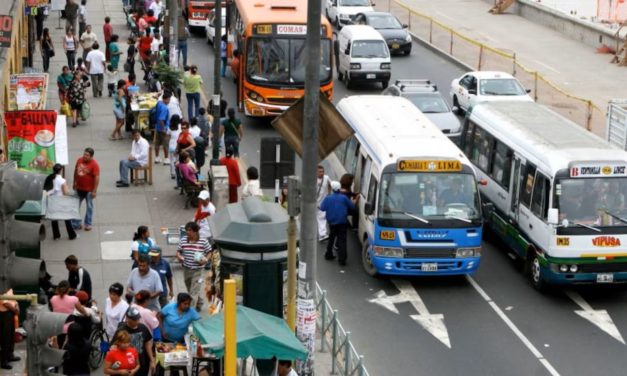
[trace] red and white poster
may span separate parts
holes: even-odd
[[[6,127],[8,146],[7,158],[16,162],[19,169],[43,173],[50,173],[56,160],[55,135],[55,131],[57,120],[57,113],[53,110],[43,110],[41,111],[9,111],[4,113],[4,118]]]

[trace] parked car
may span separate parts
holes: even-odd
[[[356,13],[374,11],[371,0],[327,0],[325,10],[326,15],[330,22],[336,25],[339,30],[345,25],[349,24],[354,20]]]
[[[412,38],[407,29],[407,25],[401,23],[396,17],[389,13],[385,12],[367,12],[356,14],[353,24],[369,25],[379,32],[385,40],[391,53],[402,53],[408,56],[411,52],[412,46]]]
[[[214,40],[215,34],[215,27],[214,27],[216,19],[215,11],[213,10],[209,13],[207,23],[205,27],[207,39],[207,43],[212,44]],[[221,8],[221,32],[222,30],[221,36],[226,35],[226,15],[227,11],[226,8]]]
[[[454,108],[461,114],[466,111],[473,103],[486,101],[534,101],[528,94],[531,90],[526,90],[518,80],[509,74],[503,72],[489,71],[477,71],[464,74],[463,76],[452,81],[450,93]]]
[[[381,93],[385,95],[398,96],[406,97],[410,101],[452,140],[458,143],[461,133],[461,123],[437,89],[437,86],[432,84],[429,80],[398,80]]]

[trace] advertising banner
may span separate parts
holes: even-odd
[[[0,15],[0,48],[4,47],[7,48],[11,47],[11,37],[12,33],[13,21],[12,16],[8,15]]]
[[[10,76],[9,95],[9,111],[24,110],[41,110],[45,109],[46,101],[46,95],[48,83],[48,73],[36,73],[32,74],[18,74]]]
[[[43,173],[51,173],[54,164],[56,159],[55,136],[55,131],[57,120],[57,113],[53,110],[48,110],[36,111],[13,111],[5,112],[4,117],[6,127],[8,146],[7,158],[16,162],[19,169]]]

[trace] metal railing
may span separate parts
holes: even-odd
[[[316,283],[318,301],[316,303],[316,308],[318,313],[317,320],[317,328],[320,334],[321,340],[321,352],[326,352],[328,348],[331,352],[332,364],[331,374],[339,374],[345,376],[370,376],[364,364],[364,357],[357,352],[350,339],[350,332],[345,331],[338,318],[338,311],[333,309],[327,299],[327,292]]]

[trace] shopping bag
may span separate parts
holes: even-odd
[[[61,114],[67,116],[69,119],[72,115],[72,111],[70,105],[68,101],[63,101],[61,106],[60,111]]]
[[[81,106],[80,113],[81,118],[84,122],[85,121],[89,118],[90,114],[90,106],[89,102],[85,101]]]
[[[47,196],[46,201],[46,211],[45,218],[51,220],[66,220],[79,219],[81,218],[79,208],[80,199],[76,196]]]

